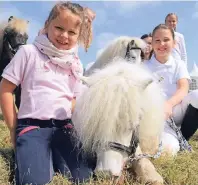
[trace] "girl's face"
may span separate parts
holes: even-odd
[[[175,42],[172,35],[171,31],[169,29],[165,29],[161,28],[162,29],[157,29],[154,33],[152,42],[152,46],[157,60],[161,62],[167,61],[168,57],[170,56],[171,52],[175,45]]]
[[[175,30],[177,25],[177,19],[176,15],[169,15],[166,20],[165,23],[169,28]]]
[[[151,52],[152,50],[152,37],[147,37],[143,39],[147,44],[145,51],[146,54]]]
[[[52,43],[55,47],[61,50],[68,50],[72,48],[77,44],[80,32],[81,25],[81,21],[80,17],[74,14],[69,10],[61,10],[61,11],[57,17],[49,22],[46,27],[46,32],[48,36],[48,38]]]

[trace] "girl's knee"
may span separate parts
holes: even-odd
[[[71,171],[73,181],[79,183],[81,183],[89,181],[93,174],[93,173],[92,169],[86,166],[82,165],[81,164],[80,168],[76,169]]]
[[[52,178],[45,176],[41,175],[35,176],[30,175],[32,174],[24,173],[23,175],[19,175],[18,178],[16,175],[16,185],[25,185],[29,184],[36,185],[44,185],[49,183],[52,179]]]
[[[177,154],[177,153],[180,149],[179,143],[178,139],[174,136],[168,133],[166,133],[162,136],[164,136],[162,139],[163,148],[163,152],[166,154],[173,155],[173,156]]]

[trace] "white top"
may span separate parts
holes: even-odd
[[[72,102],[73,98],[80,95],[81,91],[82,84],[77,80],[73,74],[71,69],[65,69],[51,62],[46,62],[49,60],[48,56],[40,52],[33,44],[21,46],[20,48],[11,61],[6,67],[2,75],[2,77],[6,79],[16,85],[21,84],[22,90],[21,98],[21,102],[18,114],[19,119],[25,118],[29,118],[45,120],[52,119],[50,118],[56,119],[63,120],[67,118],[71,118],[71,114]]]
[[[156,60],[155,56],[153,55],[150,60],[149,60],[144,63],[154,75],[154,77],[157,81],[161,81],[160,84],[162,85],[162,89],[167,99],[168,99],[173,96],[177,89],[177,81],[183,78],[190,79],[190,76],[187,69],[185,65],[181,60],[179,61],[171,56],[170,56],[168,61],[166,63],[162,64]]]
[[[174,58],[184,61],[184,62],[187,66],[187,54],[186,49],[185,42],[183,34],[176,32],[174,32],[175,34],[176,45],[172,52],[172,54],[174,57]]]

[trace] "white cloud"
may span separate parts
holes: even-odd
[[[195,2],[195,8],[198,12],[198,2]]]
[[[108,2],[103,2],[105,7],[111,9],[113,5],[113,8],[117,10],[117,13],[123,16],[130,16],[132,15],[128,13],[132,12],[131,13],[136,10],[142,7],[147,5],[150,6],[155,6],[160,4],[162,2],[160,1],[155,1],[155,2],[151,0],[146,0],[148,1],[124,1]]]
[[[195,7],[194,5],[195,9],[195,12],[193,12],[192,17],[193,19],[197,19],[198,17],[198,2],[195,2]]]
[[[100,34],[99,34],[96,39],[97,45],[97,46],[99,49],[103,48],[108,45],[111,41],[117,37],[119,37],[115,34],[110,32],[104,32]]]
[[[193,19],[197,19],[198,17],[198,11],[196,12],[194,12],[192,16]]]

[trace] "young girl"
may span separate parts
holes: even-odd
[[[147,44],[147,46],[144,53],[144,58],[145,60],[149,60],[151,57],[153,53],[152,44],[151,46],[152,42],[152,35],[150,34],[145,34],[141,36],[141,40],[142,38]]]
[[[182,128],[185,127],[185,129],[182,129],[183,134],[187,139],[196,131],[198,123],[198,91],[193,91],[188,94],[189,85],[188,81],[190,78],[186,67],[184,63],[180,60],[172,57],[171,52],[175,45],[175,40],[174,31],[163,24],[159,24],[153,31],[152,45],[154,52],[154,54],[151,59],[144,63],[154,75],[157,81],[158,80],[162,87],[163,92],[166,98],[165,109],[165,116],[168,121],[172,116],[176,124],[176,125]],[[164,150],[176,155],[180,148],[179,145],[178,138],[175,131],[171,128],[169,124],[166,124],[162,139]]]
[[[187,56],[185,43],[184,36],[180,33],[176,32],[176,28],[178,21],[178,16],[174,13],[170,13],[166,16],[165,21],[165,23],[169,28],[174,30],[175,38],[176,43],[175,46],[172,51],[172,55],[176,58],[180,59],[180,60],[184,61],[184,62],[187,66]]]
[[[3,79],[0,88],[0,98],[3,115],[10,132],[12,142],[15,148],[16,166],[16,184],[33,184],[42,185],[48,183],[52,179],[54,172],[59,172],[65,175],[71,174],[74,181],[82,181],[88,178],[92,171],[80,157],[80,151],[75,145],[74,140],[70,133],[72,128],[71,119],[72,100],[80,91],[80,77],[83,71],[81,63],[77,55],[77,51],[78,43],[83,44],[86,50],[91,42],[91,22],[94,16],[90,16],[90,12],[78,4],[69,2],[65,2],[56,4],[51,11],[45,25],[44,32],[37,36],[33,44],[22,46],[13,59],[3,72]],[[21,102],[19,110],[17,114],[14,106],[12,92],[20,83],[22,88]]]

